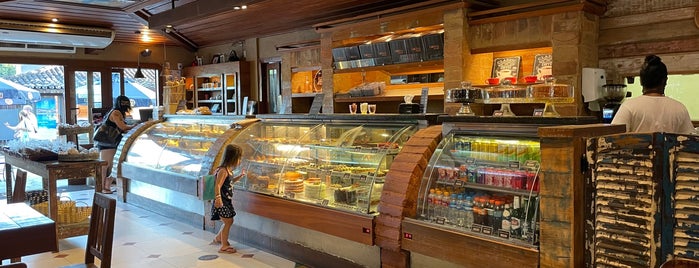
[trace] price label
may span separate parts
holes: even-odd
[[[327,206],[329,204],[329,200],[328,199],[325,199],[321,200],[315,203],[322,206]]]
[[[473,224],[471,228],[471,231],[479,233],[483,232],[482,231],[483,226],[477,224]]]
[[[498,235],[498,236],[502,238],[509,239],[510,237],[510,232],[505,230],[499,230]]]
[[[466,163],[471,164],[473,164],[477,161],[473,158],[467,158],[466,161]]]
[[[460,180],[456,180],[455,182],[455,186],[456,186],[460,187],[464,185],[464,182]]]
[[[499,117],[503,116],[503,111],[499,110],[495,110],[494,112],[493,110],[493,115],[491,115],[495,117]]]
[[[367,181],[367,176],[365,175],[361,175],[359,180],[364,183],[368,182]]]
[[[520,166],[520,165],[519,161],[510,161],[509,163],[509,167],[512,168],[518,169]]]
[[[446,221],[447,220],[443,217],[439,217],[436,219],[436,223],[439,224],[444,225]]]
[[[527,160],[525,163],[526,168],[527,167],[536,168],[539,166],[539,162],[535,160]]]
[[[483,226],[482,231],[481,233],[489,235],[492,235],[493,233],[493,228],[488,226]]]
[[[295,197],[295,193],[291,192],[285,192],[284,195],[286,198],[294,199]]]

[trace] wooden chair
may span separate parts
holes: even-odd
[[[116,200],[100,193],[95,193],[93,200],[92,210],[85,254],[85,264],[67,266],[71,268],[78,267],[99,267],[94,264],[96,257],[100,260],[100,268],[111,268],[112,250],[116,205]]]
[[[15,177],[15,183],[11,199],[8,203],[17,203],[24,202],[26,197],[26,188],[27,172],[23,170],[19,169],[17,169]]]

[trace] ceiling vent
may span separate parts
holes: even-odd
[[[46,23],[41,23],[6,20],[0,20],[0,50],[7,51],[26,51],[43,52],[66,53],[75,53],[75,48],[104,48],[110,44],[114,40],[115,32],[111,29],[87,27]]]

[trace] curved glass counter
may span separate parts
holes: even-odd
[[[220,122],[203,122],[196,120],[174,120],[159,123],[152,126],[137,137],[127,154],[126,162],[133,164],[158,170],[164,170],[194,177],[199,176],[202,166],[202,161],[206,153],[219,136],[230,128],[230,123]]]
[[[457,131],[449,134],[441,141],[431,158],[422,180],[418,198],[417,219],[448,229],[511,244],[533,247],[538,244],[538,202],[540,147],[538,138],[505,133],[482,136],[473,132],[461,132]]]
[[[352,212],[371,214],[376,212],[385,179],[385,175],[393,160],[408,137],[416,131],[416,125],[382,123],[378,124],[349,122],[316,122],[310,121],[263,121],[247,127],[232,142],[243,147],[244,155],[241,167],[246,169],[247,178],[236,183],[237,188],[255,192]]]

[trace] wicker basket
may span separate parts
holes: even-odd
[[[59,224],[68,224],[75,223],[86,222],[91,214],[91,206],[85,202],[79,201],[73,201],[66,197],[62,197],[58,204],[58,214],[55,221]],[[43,202],[31,206],[36,210],[45,215],[48,215],[48,202]],[[78,206],[79,203],[83,206]]]

